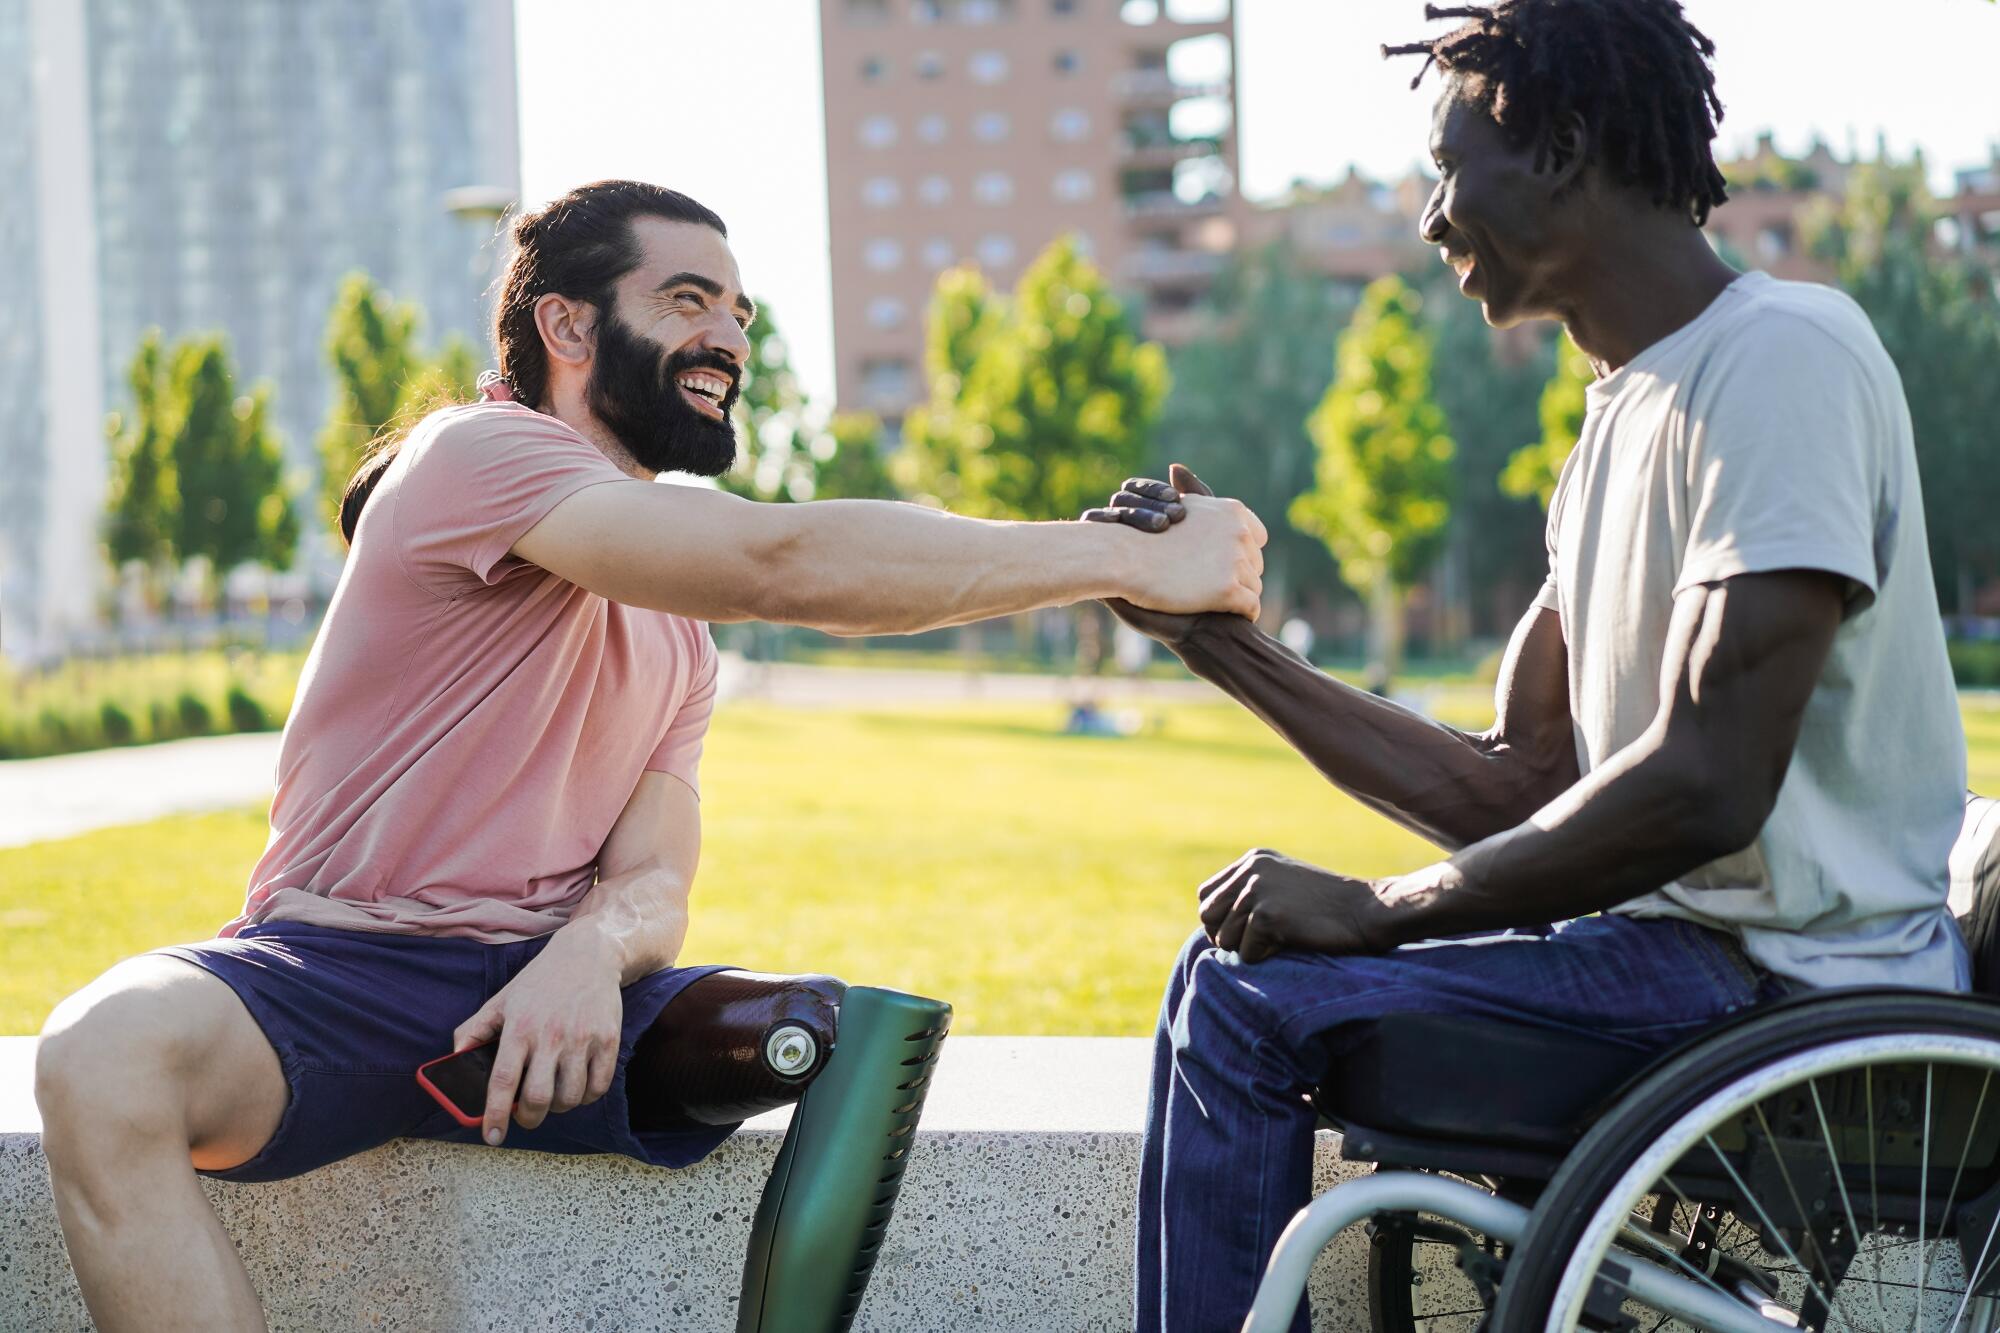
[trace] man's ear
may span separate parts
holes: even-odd
[[[534,309],[535,324],[551,360],[579,367],[587,365],[592,355],[592,334],[595,315],[594,308],[588,304],[574,301],[559,294],[549,293],[537,299]]]
[[[1560,194],[1573,186],[1581,175],[1586,160],[1590,139],[1588,126],[1580,113],[1572,111],[1557,120],[1548,130],[1544,168],[1550,179],[1551,193]]]

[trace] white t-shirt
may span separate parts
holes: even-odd
[[[1910,419],[1898,374],[1863,312],[1842,292],[1752,272],[1737,279],[1695,320],[1589,388],[1586,421],[1551,502],[1548,531],[1552,575],[1539,603],[1559,610],[1567,643],[1571,709],[1584,773],[1640,738],[1656,717],[1672,600],[1685,589],[1742,574],[1791,569],[1827,570],[1848,581],[1846,614],[1812,697],[1774,810],[1754,845],[1615,909],[1639,916],[1675,916],[1738,933],[1749,955],[1778,974],[1815,986],[1885,983],[1964,989],[1970,980],[1963,943],[1946,909],[1948,854],[1961,821],[1966,751],[1929,563]]]

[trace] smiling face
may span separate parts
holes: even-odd
[[[1488,323],[1502,328],[1529,319],[1555,316],[1562,303],[1561,271],[1574,212],[1557,197],[1566,178],[1575,174],[1557,165],[1559,153],[1537,171],[1533,145],[1516,147],[1461,77],[1450,79],[1434,110],[1430,147],[1440,178],[1419,224],[1424,240],[1441,248],[1442,257],[1459,275],[1460,293],[1480,301]]]
[[[612,431],[639,466],[653,472],[683,471],[706,476],[720,475],[734,463],[737,443],[729,415],[738,395],[749,346],[746,331],[756,311],[743,292],[735,261],[724,237],[707,226],[642,216],[632,226],[643,258],[616,283],[612,312],[597,324],[586,400],[593,414]]]

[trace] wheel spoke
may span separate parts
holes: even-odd
[[[1918,1230],[1918,1255],[1919,1271],[1918,1294],[1911,1325],[1911,1333],[1915,1333],[1921,1327],[1924,1291],[1928,1275],[1928,1255],[1925,1245],[1925,1231],[1927,1220],[1928,1152],[1932,1136],[1933,1089],[1935,1061],[1926,1063],[1926,1080],[1923,1121],[1920,1130],[1920,1146]]]
[[[1983,1283],[1989,1271],[1987,1256],[1994,1242],[1996,1234],[2000,1234],[2000,1213],[1996,1213],[1994,1223],[1990,1225],[1971,1273],[1967,1275],[1966,1293],[1955,1312],[1951,1328],[1955,1330],[1967,1309],[1972,1295]]]
[[[1714,1140],[1711,1133],[1703,1135],[1704,1141],[1742,1195],[1749,1200],[1765,1229],[1765,1234],[1777,1243],[1787,1258],[1799,1269],[1807,1284],[1831,1312],[1835,1303],[1813,1279],[1810,1270],[1785,1239],[1781,1231],[1773,1222],[1755,1194],[1747,1185]]]
[[[1825,1114],[1816,1079],[1808,1079],[1808,1086],[1822,1135],[1833,1164],[1833,1175],[1854,1242],[1858,1247],[1865,1237],[1858,1225],[1846,1187],[1844,1175]],[[1876,1280],[1871,1292],[1878,1319],[1878,1327],[1887,1329],[1888,1317],[1882,1303],[1881,1291],[1882,1271],[1880,1250],[1876,1249],[1871,1256]]]
[[[1957,1190],[1961,1182],[1979,1124],[1992,1079],[1992,1070],[1988,1068],[1983,1078],[1980,1092],[1968,1124],[1966,1136],[1941,1215],[1941,1228],[1950,1221]],[[1966,1299],[1962,1299],[1954,1315],[1950,1329],[1955,1330],[1966,1307],[1973,1284],[1968,1280]]]

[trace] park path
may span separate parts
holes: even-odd
[[[278,733],[195,739],[41,759],[0,761],[0,849],[178,814],[237,808],[269,800],[280,739]],[[1077,683],[1070,678],[1041,675],[970,674],[924,670],[886,670],[747,663],[730,653],[723,658],[718,688],[722,699],[797,707],[888,707],[949,703],[1068,702],[1076,695]],[[1110,685],[1120,698],[1162,702],[1218,698],[1213,688],[1199,682],[1145,682]]]

